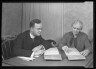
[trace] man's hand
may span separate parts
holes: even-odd
[[[80,52],[83,56],[87,56],[88,55],[90,51],[89,50],[85,50],[81,52]]]
[[[35,56],[39,56],[43,54],[44,52],[44,50],[37,50],[39,51],[35,51],[34,54]]]
[[[41,50],[44,46],[42,45],[40,45],[32,49],[33,53],[34,52]]]

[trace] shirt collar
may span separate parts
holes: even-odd
[[[30,36],[33,40],[35,37],[36,36],[33,36],[30,32]]]
[[[81,32],[78,33],[76,38],[79,38],[77,37],[81,36]],[[73,38],[74,36],[72,31],[72,33]]]

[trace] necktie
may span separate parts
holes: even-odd
[[[73,38],[75,37],[71,38],[70,42],[70,46],[73,46],[73,44],[76,49],[77,45],[77,38]]]
[[[76,49],[77,46],[77,38],[74,38],[74,45]]]

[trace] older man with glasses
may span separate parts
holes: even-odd
[[[75,47],[82,55],[87,56],[91,51],[92,50],[91,45],[88,38],[88,35],[83,32],[81,32],[83,28],[83,22],[79,20],[77,20],[73,22],[71,26],[72,27],[72,31],[67,33],[64,35],[62,40],[60,44],[59,45],[60,49],[61,47],[63,50],[66,45],[67,49],[70,47]]]

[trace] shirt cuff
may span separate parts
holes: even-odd
[[[30,57],[33,58],[34,57],[34,53],[33,51]]]

